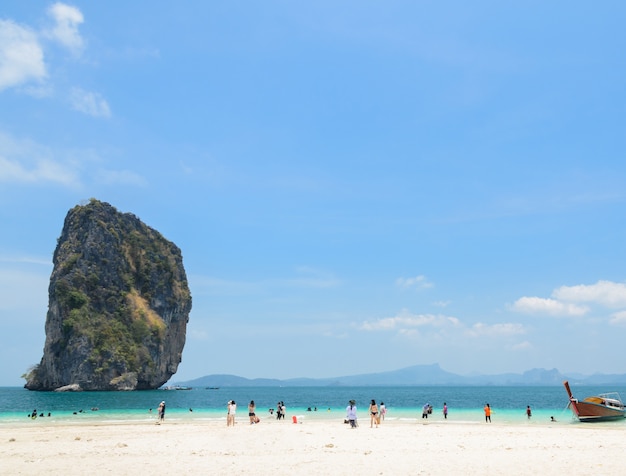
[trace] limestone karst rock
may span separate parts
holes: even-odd
[[[175,373],[181,360],[191,305],[191,297],[179,248],[131,214],[119,212],[110,204],[91,199],[88,204],[76,206],[68,212],[53,258],[53,266],[49,287],[49,304],[45,327],[46,337],[42,361],[28,373],[25,387],[32,390],[52,390],[70,385],[85,390],[126,390],[159,388]]]

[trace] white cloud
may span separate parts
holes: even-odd
[[[47,75],[44,59],[43,51],[34,32],[27,28],[18,25],[11,21],[0,20],[0,91],[7,88],[18,86],[33,80],[38,81],[44,80]]]
[[[554,316],[580,316],[586,314],[589,310],[586,306],[582,306],[570,303],[565,303],[554,299],[534,297],[523,297],[514,302],[512,309],[518,312],[530,314],[546,314]]]
[[[37,98],[52,96],[54,88],[43,81],[48,78],[43,49],[38,38],[53,40],[71,51],[73,55],[79,56],[85,47],[85,43],[78,30],[79,26],[85,21],[80,9],[57,1],[48,10],[48,15],[54,19],[54,26],[44,31],[36,32],[27,27],[21,26],[10,20],[0,20],[0,90],[25,85],[22,92]],[[102,117],[107,118],[111,116],[111,109],[107,102],[100,94],[83,90],[79,88],[72,88],[69,93],[69,100],[72,108],[78,111],[94,117]],[[38,84],[30,84],[35,80]]]
[[[493,337],[504,336],[509,336],[521,334],[525,334],[526,331],[522,325],[517,323],[501,323],[490,325],[482,323],[475,323],[468,332],[468,334],[475,337],[482,336],[489,336]]]
[[[47,148],[27,140],[18,140],[0,130],[0,182],[10,183],[33,184],[52,183],[72,187],[80,187],[79,169],[80,165],[71,161],[63,161],[56,159],[54,154]]]
[[[423,314],[413,314],[404,308],[397,316],[384,318],[372,321],[366,321],[361,324],[360,328],[367,331],[392,330],[396,330],[400,332],[406,332],[407,330],[422,327],[455,327],[459,325],[459,321],[457,318],[443,315]]]
[[[81,149],[57,150],[41,145],[29,140],[17,139],[9,134],[3,133],[0,129],[0,183],[39,185],[53,184],[75,189],[80,189],[86,184],[96,183],[111,186],[121,185],[140,186],[146,186],[146,180],[141,176],[131,171],[125,169],[119,170],[105,169],[98,166],[104,161],[98,154],[89,149]]]
[[[512,346],[511,349],[517,351],[523,351],[534,348],[533,347],[533,345],[528,341],[524,341],[519,343]]]
[[[626,284],[600,280],[596,284],[588,285],[562,286],[552,291],[551,298],[529,297],[523,297],[517,300],[512,306],[512,310],[529,314],[543,314],[555,316],[581,316],[587,314],[590,310],[590,306],[596,305],[614,309],[626,307]],[[619,312],[612,316],[610,323],[618,324],[623,317]]]
[[[402,288],[415,288],[419,289],[430,288],[434,285],[428,281],[424,275],[420,275],[415,277],[409,278],[396,278],[396,285]]]
[[[57,162],[46,159],[41,159],[37,160],[30,166],[25,165],[15,160],[8,159],[0,155],[0,182],[16,183],[31,183],[50,182],[70,186],[74,186],[78,184],[79,180],[76,171],[69,167]]]
[[[622,283],[617,283],[609,281],[599,281],[595,284],[591,285],[563,286],[553,291],[552,296],[562,301],[596,303],[612,308],[621,307],[626,307],[626,285]]]
[[[77,88],[73,88],[70,95],[70,101],[73,108],[78,111],[94,117],[102,117],[107,118],[111,116],[111,112],[108,103],[97,93],[90,92]]]
[[[626,326],[626,311],[621,311],[619,312],[613,313],[609,322],[611,325]]]
[[[46,36],[59,43],[70,50],[73,54],[78,55],[82,52],[85,43],[78,30],[79,25],[84,22],[83,16],[78,8],[58,2],[54,4],[49,8],[48,13],[55,21],[55,25],[52,30],[46,31]]]

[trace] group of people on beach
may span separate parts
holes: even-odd
[[[286,409],[285,405],[283,401],[281,401],[277,403],[276,414],[278,420],[283,419],[284,421],[285,417]],[[271,415],[272,411],[270,411]]]
[[[385,404],[381,401],[379,406],[373,398],[368,406],[368,413],[370,417],[370,427],[378,427],[385,418],[387,411]],[[350,400],[346,410],[346,417],[343,423],[349,423],[351,428],[358,427],[356,400]],[[235,400],[229,400],[227,404],[227,426],[234,426],[237,406]],[[286,409],[284,401],[277,402],[277,409],[269,408],[270,416],[275,413],[278,420],[285,418]],[[260,418],[256,415],[256,404],[252,399],[248,406],[248,413],[250,424],[255,424],[260,422]],[[158,405],[158,412],[157,423],[161,423],[164,419],[165,413],[165,400]],[[492,409],[489,403],[486,403],[483,409],[486,423],[491,423],[491,417]],[[426,403],[422,409],[422,418],[427,419],[428,415],[432,414],[433,408],[432,404]],[[448,406],[444,401],[442,410],[444,419],[447,419],[448,413]],[[530,419],[532,415],[531,407],[527,405],[526,412],[527,418]],[[31,418],[38,418],[37,409],[27,416]],[[551,416],[552,423],[557,421]],[[45,416],[42,412],[40,416]]]
[[[235,400],[229,400],[227,404],[227,426],[235,426],[235,418],[237,406]],[[253,399],[248,405],[248,414],[250,425],[260,423],[260,419],[256,412],[256,405]],[[269,409],[270,416],[276,413],[277,420],[285,419],[285,414],[286,408],[284,402],[278,402],[276,410],[272,408]]]
[[[368,411],[370,418],[370,427],[373,428],[374,426],[378,427],[385,418],[387,411],[385,404],[381,400],[379,408],[374,399],[372,399],[368,407]],[[355,400],[350,400],[348,405],[346,408],[346,417],[343,423],[349,423],[351,428],[355,428],[358,426],[357,415],[357,408]]]
[[[384,418],[387,410],[384,403],[382,401],[379,409],[374,399],[372,399],[368,410],[370,417],[370,427],[378,426]],[[357,409],[355,400],[350,400],[346,410],[346,418],[344,422],[350,424],[351,428],[355,428],[358,426],[357,419]],[[422,418],[426,420],[431,413],[432,415],[433,407],[430,403],[426,403],[422,408]],[[492,409],[489,403],[486,403],[483,409],[486,423],[491,423],[491,417]],[[448,413],[448,407],[446,402],[444,402],[442,411],[443,413],[444,419],[447,419]],[[532,415],[531,407],[527,405],[526,412],[527,418],[530,419]],[[551,421],[555,422],[554,417],[551,417]]]

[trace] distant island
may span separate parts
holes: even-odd
[[[416,365],[392,371],[327,378],[296,378],[283,380],[279,379],[262,378],[250,379],[234,375],[220,374],[208,375],[188,381],[174,383],[175,386],[215,388],[224,387],[267,386],[413,386],[549,386],[562,385],[564,380],[569,380],[571,385],[626,385],[626,374],[595,374],[588,376],[577,374],[564,375],[556,369],[532,369],[520,374],[514,373],[509,373],[490,375],[478,375],[464,376],[445,371],[437,364],[429,365]]]

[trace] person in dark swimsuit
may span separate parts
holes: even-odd
[[[250,424],[255,424],[256,422],[256,417],[255,410],[256,408],[254,400],[252,400],[248,406],[249,414]]]
[[[372,399],[369,407],[370,419],[370,427],[372,428],[374,424],[375,424],[378,429],[379,420],[378,413],[378,408],[376,402]]]

